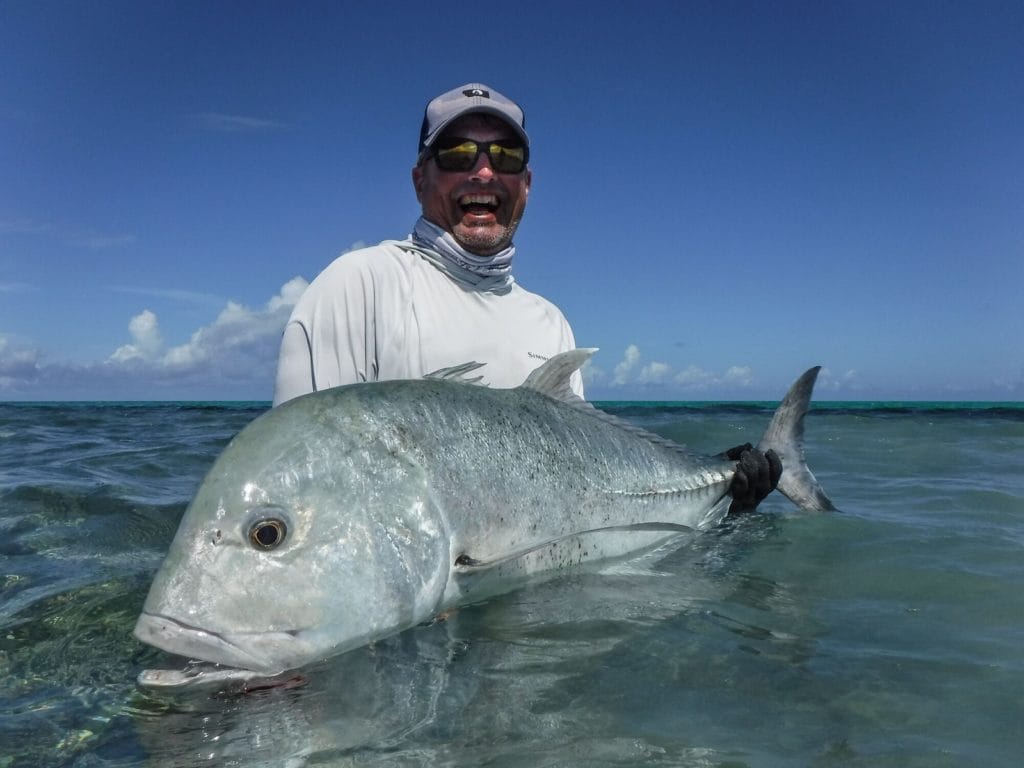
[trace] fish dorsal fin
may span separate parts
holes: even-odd
[[[598,350],[595,348],[579,348],[554,355],[531,373],[520,387],[537,391],[559,401],[571,403],[579,403],[583,400],[571,389],[571,376]]]
[[[480,375],[473,377],[467,375],[483,367],[485,364],[475,361],[471,361],[458,365],[442,368],[427,374],[422,378],[427,379],[453,381],[461,383],[475,385],[480,383],[483,377]]]

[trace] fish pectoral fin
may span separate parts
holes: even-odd
[[[584,536],[608,533],[648,532],[685,533],[695,531],[691,526],[667,522],[645,522],[632,524],[608,526],[580,531],[549,539],[513,552],[487,559],[477,559],[465,553],[458,556],[455,560],[453,570],[456,575],[466,575],[484,572],[521,558],[559,542]]]

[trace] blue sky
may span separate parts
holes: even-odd
[[[533,189],[517,241],[516,279],[559,304],[574,327],[578,344],[601,348],[586,376],[591,399],[774,399],[809,365],[824,365],[818,399],[1024,400],[1024,7],[1018,2],[642,2],[432,6],[424,3],[59,2],[8,0],[0,4],[0,400],[99,399],[270,399],[279,333],[298,292],[334,257],[353,246],[406,235],[419,212],[409,178],[423,106],[435,94],[468,81],[483,81],[523,104],[532,141]]]

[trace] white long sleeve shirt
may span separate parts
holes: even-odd
[[[563,314],[552,303],[511,281],[502,287],[483,290],[457,281],[404,242],[386,241],[376,246],[348,253],[332,262],[309,286],[295,306],[283,334],[274,393],[274,406],[303,394],[345,384],[378,380],[420,378],[440,369],[474,361],[484,365],[472,375],[482,375],[482,383],[501,388],[517,387],[545,359],[575,347],[573,333]],[[582,379],[577,371],[572,388],[583,397]]]

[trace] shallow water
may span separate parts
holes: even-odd
[[[447,621],[416,629],[304,670],[292,686],[242,694],[213,690],[170,693],[139,690],[134,681],[141,669],[171,666],[175,660],[130,636],[149,582],[203,473],[232,435],[264,409],[262,405],[0,405],[0,766],[370,765],[375,766],[1018,766],[1024,743],[1024,409],[824,407],[807,419],[809,463],[842,512],[822,515],[799,514],[773,495],[758,513],[694,538],[660,559],[559,578],[460,611]],[[618,406],[620,415],[698,449],[713,451],[757,438],[769,415],[762,407]]]

